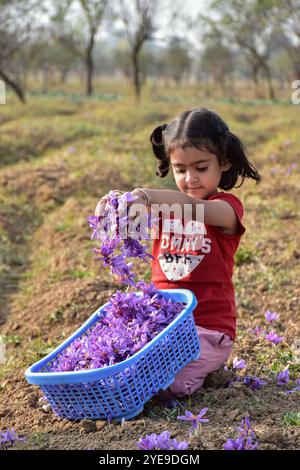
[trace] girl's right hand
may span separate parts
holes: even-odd
[[[106,204],[108,201],[107,195],[105,196],[99,200],[96,206],[95,211],[95,216],[96,216],[100,217],[102,214],[105,208]]]
[[[96,216],[100,217],[103,213],[105,209],[106,205],[109,200],[109,194],[103,196],[98,202],[95,209],[95,216]],[[119,193],[118,195],[124,194],[123,193],[123,192],[118,190],[114,190],[115,193]]]

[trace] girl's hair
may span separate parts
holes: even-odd
[[[245,147],[238,137],[230,131],[227,125],[218,114],[205,108],[196,108],[183,113],[169,124],[165,123],[155,128],[151,134],[150,139],[155,157],[159,160],[156,171],[156,175],[162,178],[168,174],[170,163],[170,154],[177,148],[195,147],[201,150],[206,150],[216,155],[220,165],[229,160],[231,167],[226,171],[222,172],[222,176],[218,186],[222,189],[228,190],[234,187],[240,175],[242,179],[239,188],[243,183],[245,178],[252,178],[258,183],[262,179],[255,168],[248,160]]]

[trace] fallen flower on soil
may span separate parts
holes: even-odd
[[[287,367],[286,369],[280,372],[277,376],[277,384],[280,385],[284,385],[288,383],[289,381],[289,371]]]
[[[275,312],[272,312],[268,310],[268,311],[265,312],[265,318],[267,323],[271,323],[275,321],[276,320],[278,320],[279,316],[280,315]]]
[[[2,450],[6,450],[16,444],[16,442],[24,441],[27,439],[26,438],[18,436],[13,428],[9,429],[9,428],[4,432],[0,432],[0,449]]]
[[[240,369],[240,370],[246,368],[246,364],[245,360],[239,359],[236,357],[235,359],[234,357],[233,364],[233,369],[237,370]]]
[[[170,431],[165,431],[160,434],[153,433],[145,437],[141,437],[139,441],[136,443],[138,448],[141,450],[186,450],[188,447],[188,442],[184,441],[179,442],[175,439],[170,439]]]
[[[265,340],[271,342],[276,345],[282,342],[284,338],[284,336],[280,337],[277,333],[272,331],[265,335]]]
[[[254,432],[251,426],[250,421],[247,416],[244,420],[242,420],[238,430],[240,432],[239,436],[235,439],[228,439],[224,445],[224,450],[256,450],[257,446],[258,446],[258,442],[253,441],[255,438]]]
[[[262,388],[262,386],[266,384],[266,382],[262,380],[257,377],[253,376],[246,376],[244,379],[244,384],[254,391],[254,390],[258,390]]]
[[[193,429],[197,431],[200,426],[200,430],[202,430],[202,424],[208,422],[209,422],[209,420],[203,417],[206,413],[208,409],[207,407],[206,407],[201,410],[199,414],[196,415],[192,413],[193,412],[187,410],[185,411],[185,415],[178,416],[176,419],[192,423],[191,424]]]
[[[258,326],[253,329],[251,327],[248,331],[252,333],[257,336],[261,336],[259,335],[264,334],[264,330],[262,330],[262,328]]]
[[[298,379],[296,380],[297,386],[292,389],[287,391],[286,393],[290,394],[296,392],[296,391],[300,391],[300,379]]]

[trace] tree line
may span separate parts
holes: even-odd
[[[266,80],[270,99],[275,99],[274,80],[283,86],[285,82],[300,79],[300,0],[210,0],[204,2],[201,12],[185,11],[180,7],[186,2],[175,0],[0,0],[0,77],[16,94],[23,103],[26,99],[27,74],[43,73],[43,90],[48,91],[49,78],[54,70],[63,83],[71,73],[84,74],[86,95],[94,94],[94,76],[99,75],[113,75],[119,73],[131,80],[136,97],[140,98],[142,87],[148,75],[154,79],[170,78],[179,84],[182,80],[193,80],[205,83],[209,81],[220,85],[225,94],[234,79],[251,79],[256,94],[259,98],[259,84],[262,79]],[[100,37],[104,31],[109,38],[114,38],[114,46],[109,47]],[[196,39],[191,43],[190,31]]]

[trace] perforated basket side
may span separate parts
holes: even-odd
[[[178,371],[199,354],[199,340],[192,313],[166,331],[159,342],[142,355],[138,356],[137,360],[128,368],[109,377],[88,383],[84,383],[53,385],[47,385],[41,387],[53,409],[59,416],[72,420],[85,418],[98,419],[117,418],[131,414],[138,410],[160,389],[173,380]]]

